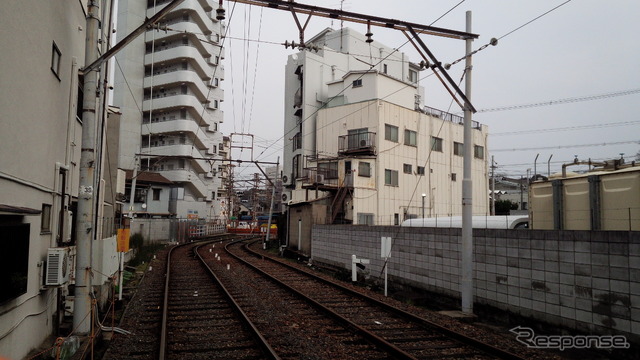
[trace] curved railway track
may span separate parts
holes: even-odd
[[[250,265],[256,270],[282,284],[324,311],[331,312],[345,324],[381,348],[385,349],[396,358],[417,359],[431,358],[518,359],[523,358],[509,352],[451,330],[343,286],[304,271],[280,261],[258,254],[237,242],[228,244],[225,248],[236,259]]]
[[[135,295],[131,302],[139,310],[133,311],[125,326],[134,331],[133,335],[116,337],[104,359],[287,359],[331,360],[352,359],[416,359],[437,358],[460,359],[520,359],[524,358],[456,332],[364,294],[349,285],[342,285],[315,274],[310,270],[281,259],[264,255],[262,250],[251,250],[246,244],[249,238],[233,241],[237,234],[173,247],[160,253],[154,263],[154,272],[148,271],[141,286],[142,296]]]
[[[204,244],[188,244],[172,248],[168,255],[158,359],[259,359],[279,359],[259,332],[232,298],[220,282],[212,283],[212,279],[217,280],[216,276],[206,265],[202,257],[197,254],[197,248],[211,244],[210,240]],[[218,238],[214,243],[223,240]]]

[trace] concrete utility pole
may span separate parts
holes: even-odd
[[[268,223],[265,243],[263,245],[263,249],[266,249],[266,245],[270,240],[270,232],[274,205],[276,190],[276,185],[278,182],[277,180],[279,172],[279,161],[280,157],[278,156],[277,160],[276,171],[276,177],[274,182],[272,182],[272,190],[271,203],[270,207]]]
[[[491,161],[491,168],[492,172],[491,177],[492,181],[491,186],[492,191],[491,200],[491,212],[490,214],[495,216],[495,168],[496,168],[494,160],[494,156],[492,154]]]
[[[472,183],[471,176],[473,153],[474,146],[472,136],[472,123],[471,92],[472,58],[471,54],[473,38],[469,37],[465,41],[466,48],[465,71],[465,93],[467,100],[464,105],[464,148],[462,194],[462,234],[461,269],[461,285],[460,283],[462,306],[462,312],[472,314],[473,310],[473,260],[472,256],[473,252],[472,205]],[[466,11],[466,31],[471,32],[471,11]]]
[[[91,280],[91,263],[92,245],[95,229],[93,221],[94,217],[94,187],[96,135],[97,84],[100,67],[95,68],[84,73],[83,86],[84,96],[82,106],[82,141],[80,163],[80,183],[77,210],[76,239],[76,271],[73,327],[78,334],[87,334],[91,328],[91,300],[90,293],[92,285]],[[85,46],[85,64],[89,64],[95,61],[98,57],[99,8],[96,0],[88,0],[87,11]]]
[[[109,50],[100,56],[98,51],[99,29],[100,20],[98,3],[102,0],[87,0],[86,34],[85,41],[85,66],[82,70],[84,77],[83,88],[84,96],[82,106],[82,138],[80,164],[80,172],[76,227],[76,271],[73,325],[76,333],[82,335],[89,333],[92,321],[91,312],[92,301],[91,297],[92,245],[96,228],[94,213],[95,206],[94,187],[94,181],[100,178],[100,170],[96,166],[96,150],[98,146],[96,139],[96,116],[98,111],[97,80],[103,64],[136,37],[141,34],[184,0],[174,0],[153,16],[142,23],[138,28]]]

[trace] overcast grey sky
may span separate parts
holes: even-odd
[[[472,11],[473,32],[481,35],[473,44],[474,50],[489,42],[492,37],[500,38],[498,46],[487,48],[473,56],[472,102],[478,110],[539,103],[572,98],[580,98],[640,89],[640,41],[636,38],[640,32],[640,2],[633,0],[598,1],[594,0],[573,0],[515,32],[509,33],[567,0],[518,1],[492,0],[466,0],[433,25],[456,30],[465,30],[465,11]],[[513,176],[525,175],[528,168],[534,169],[534,159],[538,153],[538,173],[547,174],[547,160],[552,154],[551,173],[559,171],[562,163],[572,161],[576,154],[580,160],[620,158],[620,152],[630,161],[640,149],[640,90],[632,94],[585,101],[501,111],[477,112],[473,119],[489,126],[488,156],[494,155],[498,172]],[[225,133],[252,133],[256,135],[255,157],[265,161],[275,161],[282,149],[283,119],[284,69],[288,55],[297,51],[273,44],[298,39],[298,31],[291,14],[283,11],[237,4],[225,2],[230,33],[226,41],[224,123],[221,130]],[[426,24],[430,24],[462,1],[401,0],[397,1],[345,0],[342,4],[344,10]],[[438,80],[428,71],[422,71],[426,105],[454,113],[461,112]],[[442,63],[452,62],[464,55],[464,41],[428,36],[421,37]],[[406,53],[412,62],[420,62],[419,56],[403,35],[396,30],[373,28],[374,39]],[[307,40],[326,27],[340,28],[340,21],[313,17],[305,33]],[[339,9],[341,0],[318,1],[301,0],[297,2]],[[450,68],[450,76],[459,81],[464,66],[462,62]],[[365,25],[344,22],[344,26],[366,33]],[[237,174],[243,177],[253,173],[254,169],[238,169]],[[231,38],[246,38],[260,42],[235,40]]]

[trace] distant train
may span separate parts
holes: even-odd
[[[472,216],[472,228],[498,229],[528,229],[529,225],[529,220],[528,216],[520,215],[508,215],[504,216]],[[427,227],[450,228],[462,228],[462,216],[454,216],[452,217],[422,218],[417,218],[406,220],[400,226],[411,227]]]

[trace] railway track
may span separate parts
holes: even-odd
[[[448,329],[343,286],[304,271],[269,257],[264,257],[258,253],[239,243],[229,243],[225,248],[237,260],[249,264],[256,270],[271,278],[297,293],[299,297],[306,299],[325,311],[333,313],[335,318],[340,318],[341,322],[379,347],[387,350],[394,358],[419,359],[431,358],[468,359],[523,359],[509,352]]]
[[[167,264],[164,301],[158,359],[275,359],[279,359],[262,336],[221,284],[213,282],[216,278],[197,253],[197,248],[211,244],[209,241],[206,245],[192,244],[176,247],[171,250]]]
[[[277,258],[271,258],[244,245],[250,240],[234,241],[228,237],[177,246],[159,254],[142,285],[143,296],[134,296],[137,311],[131,311],[126,328],[133,331],[133,335],[117,337],[103,359],[172,359],[332,359],[416,359],[437,358],[460,359],[518,359],[525,358],[473,339],[353,290],[351,286],[340,285]]]
[[[254,323],[282,359],[329,359],[333,360],[350,359],[399,359],[403,358],[377,343],[373,342],[363,334],[333,316],[329,316],[325,311],[294,294],[289,289],[271,281],[266,281],[263,275],[254,271],[242,262],[230,256],[221,248],[217,258],[215,253],[219,248],[211,252],[204,246],[199,252],[220,278],[236,301],[251,319],[255,319]]]

